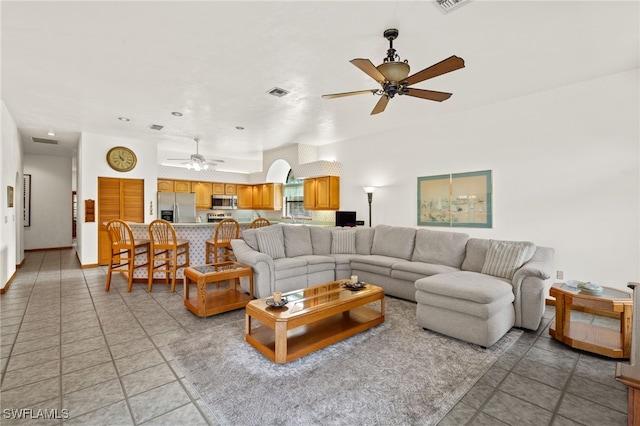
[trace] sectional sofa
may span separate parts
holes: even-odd
[[[332,228],[302,225],[287,225],[280,224],[257,229],[249,229],[242,232],[242,239],[231,240],[231,244],[238,261],[254,267],[254,293],[257,298],[267,297],[275,291],[285,292],[357,275],[359,279],[382,287],[388,295],[417,302],[417,321],[421,327],[486,347],[490,346],[514,326],[534,330],[538,328],[545,308],[545,296],[551,283],[554,249],[536,246],[532,242],[495,240],[471,238],[465,233],[382,225],[371,228]]]

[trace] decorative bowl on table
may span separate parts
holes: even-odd
[[[592,295],[600,295],[604,290],[602,286],[589,282],[584,282],[576,280],[569,280],[565,283],[570,287],[572,287],[578,290],[582,293]]]
[[[269,298],[265,300],[265,302],[267,306],[275,308],[279,308],[283,307],[288,303],[288,299],[286,297],[282,297],[280,301],[281,302],[275,302],[273,298]]]
[[[343,283],[343,287],[344,287],[350,290],[360,290],[366,287],[366,283],[362,281],[353,282],[349,281]]]

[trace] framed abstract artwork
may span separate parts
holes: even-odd
[[[482,171],[421,177],[417,178],[417,193],[418,201],[417,222],[419,226],[437,226],[460,227],[492,228],[492,175],[491,170]]]
[[[7,207],[11,208],[14,207],[14,188],[11,186],[7,186]]]

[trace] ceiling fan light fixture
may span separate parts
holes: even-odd
[[[378,71],[384,76],[387,81],[400,82],[404,80],[408,77],[410,70],[410,65],[406,62],[389,61],[383,63],[377,67]]]

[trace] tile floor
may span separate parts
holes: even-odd
[[[39,417],[38,424],[129,425],[177,424],[186,425],[215,425],[216,421],[172,361],[166,344],[174,339],[231,321],[244,319],[242,310],[204,319],[196,318],[182,306],[181,287],[172,295],[164,285],[154,286],[153,293],[146,293],[146,284],[135,285],[132,293],[126,293],[126,281],[115,276],[110,293],[104,292],[105,268],[80,269],[73,250],[52,250],[28,253],[9,290],[0,300],[1,363],[0,424],[34,424],[32,419],[9,419],[13,408],[32,408],[29,417]],[[614,380],[615,361],[569,349],[549,338],[547,328],[553,317],[553,308],[549,308],[538,332],[525,332],[516,344],[487,372],[442,421],[440,425],[523,425],[626,425],[627,392],[625,387]],[[584,321],[601,321],[588,315],[580,315]],[[615,327],[615,322],[603,319],[607,325]],[[59,419],[42,419],[52,415]]]

